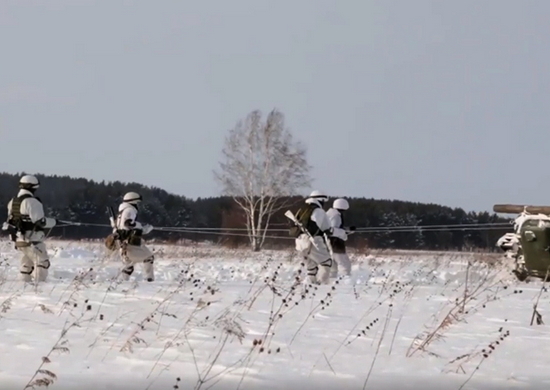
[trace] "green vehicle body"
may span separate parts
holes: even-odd
[[[523,281],[530,277],[546,279],[550,280],[550,218],[546,213],[550,214],[550,210],[547,206],[523,206],[498,205],[493,208],[498,212],[515,212],[522,210],[520,214],[516,219],[514,233],[507,233],[500,239],[497,245],[506,253],[506,257],[514,260],[514,267],[513,272],[520,281]],[[536,214],[530,214],[529,211],[539,212]]]
[[[521,247],[521,253],[523,256],[523,269],[518,269],[519,273],[523,271],[523,275],[517,275],[521,280],[523,276],[531,276],[545,278],[550,270],[550,224],[543,223],[541,227],[541,220],[531,219],[527,219],[521,226],[519,231]]]

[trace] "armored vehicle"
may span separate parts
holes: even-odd
[[[497,213],[518,214],[514,222],[514,232],[505,234],[498,240],[496,245],[504,251],[506,259],[512,260],[514,264],[512,272],[514,273],[518,280],[523,281],[531,277],[540,278],[550,280],[550,206],[534,206],[508,205],[501,204],[493,206],[493,211]]]

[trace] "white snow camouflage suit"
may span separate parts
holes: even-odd
[[[8,204],[8,221],[20,218],[20,224],[23,228],[23,231],[18,230],[15,239],[15,247],[22,255],[20,262],[20,271],[22,280],[26,282],[32,282],[34,277],[34,282],[42,282],[46,281],[49,272],[50,264],[49,256],[44,242],[46,234],[43,229],[48,229],[56,226],[56,219],[45,217],[43,206],[40,200],[35,197],[32,192],[22,188],[15,197]]]
[[[129,280],[135,269],[136,264],[141,263],[143,267],[144,278],[150,282],[154,281],[154,256],[150,249],[146,247],[143,243],[142,235],[148,233],[148,231],[144,231],[144,227],[141,223],[137,221],[138,210],[137,206],[124,202],[119,205],[116,227],[121,235],[120,240],[121,245],[120,252],[124,265],[122,272],[122,280]]]
[[[324,238],[323,233],[330,231],[330,223],[324,210],[319,202],[315,199],[306,199],[306,203],[314,207],[314,209],[308,221],[304,225],[313,237],[315,244],[314,246],[307,234],[302,233],[295,239],[296,249],[299,255],[305,259],[308,274],[308,278],[311,283],[317,283],[324,284],[328,283],[330,275],[330,271],[332,264],[331,256]]]
[[[351,276],[351,262],[347,253],[346,252],[346,243],[348,236],[343,224],[343,217],[340,211],[334,208],[332,208],[327,211],[327,216],[330,222],[332,229],[332,234],[330,238],[333,254],[333,265],[331,269],[331,277],[337,277],[339,269],[340,267],[342,270],[342,274],[346,276]]]

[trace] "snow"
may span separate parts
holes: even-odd
[[[80,248],[72,248],[68,250],[57,248],[53,252],[53,258],[76,258],[93,259],[97,257],[97,254],[94,252]]]
[[[519,234],[520,231],[523,225],[526,221],[537,220],[539,221],[538,226],[541,227],[547,226],[550,222],[550,216],[543,214],[534,214],[522,213],[514,220],[514,228],[515,232]]]
[[[363,389],[458,389],[466,382],[464,389],[541,389],[550,387],[550,374],[547,369],[550,335],[547,324],[530,325],[534,303],[541,293],[538,308],[545,322],[550,295],[541,289],[541,282],[519,283],[499,266],[483,261],[481,255],[414,254],[353,256],[353,270],[357,285],[343,278],[330,285],[314,287],[300,282],[291,288],[302,265],[287,251],[252,252],[217,248],[157,246],[156,282],[142,282],[139,266],[131,282],[113,282],[120,266],[116,256],[107,256],[101,244],[48,242],[52,263],[49,282],[35,286],[18,281],[18,257],[8,243],[0,245],[0,389],[22,389],[32,380],[49,377],[47,371],[55,375],[51,389],[172,389],[176,384],[179,389]],[[484,359],[481,352],[492,342],[495,350]],[[461,303],[467,286],[469,292],[463,313]],[[425,349],[414,349],[425,341]]]

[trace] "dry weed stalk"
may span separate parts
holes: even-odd
[[[393,346],[397,332],[407,308],[409,307],[408,303],[412,298],[414,295],[415,287],[417,286],[413,285],[405,294],[405,298],[403,304],[403,309],[397,322],[394,330],[388,353],[390,356],[393,349]]]
[[[459,312],[461,313],[461,314],[465,312],[466,310],[465,306],[466,304],[468,293],[468,278],[471,265],[471,262],[468,260],[467,264],[465,280],[464,294],[463,297],[462,306]]]
[[[2,314],[6,314],[12,307],[13,302],[22,294],[20,293],[13,293],[0,304],[0,313]],[[0,318],[2,318],[1,314]]]
[[[197,303],[197,304],[188,318],[178,332],[173,336],[171,340],[166,343],[162,351],[155,362],[150,371],[147,377],[148,379],[157,366],[167,350],[174,345],[178,346],[177,340],[181,335],[183,333],[186,340],[191,330],[188,329],[189,326],[194,319],[197,314],[205,309],[210,306],[210,302],[203,301],[201,298]],[[206,317],[207,320],[210,317]]]
[[[397,294],[398,294],[405,290],[403,289],[410,284],[410,282],[404,283],[399,282],[401,281],[396,281],[393,283],[389,283],[389,280],[392,274],[390,271],[385,277],[381,288],[378,295],[375,299],[373,304],[365,311],[361,317],[351,329],[332,354],[329,359],[329,361],[333,361],[332,360],[340,350],[340,349],[346,345],[346,342],[356,330],[357,328],[364,320],[367,317],[384,303],[388,300],[393,300]],[[380,300],[380,299],[385,291],[389,294],[384,299]],[[392,286],[393,290],[389,291]]]
[[[109,292],[116,290],[117,287],[121,284],[122,284],[122,280],[120,280],[120,276],[122,272],[122,269],[118,270],[117,275],[112,278],[103,296],[102,300],[98,306],[94,319],[96,319],[100,315],[100,311],[104,304],[106,299]]]
[[[80,322],[84,315],[84,313],[73,322],[68,325],[66,322],[61,332],[60,336],[50,350],[47,355],[43,356],[39,366],[24,388],[24,389],[40,387],[47,387],[54,383],[57,378],[56,374],[49,370],[42,368],[46,364],[51,363],[51,357],[53,353],[68,353],[71,351],[66,346],[68,343],[67,334],[70,329],[74,327],[80,327]]]
[[[372,361],[366,378],[363,386],[363,390],[365,390],[373,369],[376,362],[381,345],[385,335],[388,324],[391,318],[392,311],[393,305],[391,302],[388,307],[388,310],[380,338],[375,351],[375,354]]]
[[[194,260],[191,264],[187,264],[187,268],[180,271],[179,280],[179,286],[181,290],[187,282],[191,282],[195,275],[191,271],[191,269],[195,264]],[[160,311],[160,318],[158,321],[156,334],[158,335],[160,331],[162,321],[165,316],[176,318],[176,316],[167,312],[167,308],[164,310]],[[208,292],[213,295],[215,294],[216,290],[212,287],[208,285]],[[168,306],[172,299],[165,299],[164,301]],[[169,293],[169,296],[173,296],[174,294]],[[195,287],[197,287],[197,283],[194,283]]]
[[[542,294],[546,289],[545,285],[548,278],[550,272],[550,268],[548,268],[544,279],[540,290],[536,300],[533,306],[533,311],[530,323],[531,327],[536,318],[537,325],[545,324],[543,323],[542,316],[538,310],[538,305],[540,298]]]
[[[523,290],[520,289],[510,290],[510,292],[504,295],[500,294],[501,290],[507,290],[509,286],[500,287],[496,285],[496,289],[494,293],[488,292],[489,294],[481,300],[475,305],[471,306],[465,313],[465,315],[471,315],[476,313],[482,309],[484,309],[488,303],[500,300],[511,295],[518,294],[522,294]]]
[[[472,290],[468,290],[462,295],[462,299],[456,298],[451,307],[436,326],[433,330],[424,332],[414,338],[406,354],[407,358],[412,356],[419,351],[427,352],[427,347],[434,341],[443,337],[442,333],[455,323],[461,321],[469,312],[465,309],[467,304],[478,299],[484,293],[489,291],[502,281],[492,282],[492,272],[487,272]]]
[[[39,306],[43,313],[49,314],[53,314],[54,313],[51,309],[47,308],[44,304],[40,304],[37,306]]]
[[[480,354],[482,355],[481,359],[470,375],[466,380],[466,381],[462,383],[458,390],[462,390],[467,383],[471,380],[474,375],[479,369],[483,362],[487,360],[491,354],[495,351],[497,346],[506,338],[510,335],[510,331],[504,331],[502,327],[499,330],[499,335],[496,340],[492,342],[488,345],[486,349],[481,349]],[[461,367],[463,371],[465,370]]]
[[[379,318],[377,317],[367,325],[352,339],[348,341],[345,345],[347,346],[349,345],[359,338],[363,337],[361,336],[366,336],[368,330],[369,332],[379,320]]]
[[[178,385],[181,380],[181,378],[179,377],[176,378],[176,383],[174,384],[172,388],[175,389],[179,389],[179,385]]]
[[[144,339],[138,336],[139,332],[145,329],[145,325],[153,321],[155,316],[160,312],[160,308],[167,302],[172,299],[173,296],[177,294],[185,287],[185,283],[192,280],[194,276],[192,273],[188,278],[182,277],[175,288],[166,295],[143,320],[138,323],[134,330],[127,339],[121,348],[119,352],[126,352],[133,353],[133,344],[138,344],[142,343],[147,345]],[[182,275],[185,274],[182,270]]]
[[[185,336],[186,340],[191,352],[198,377],[194,390],[199,390],[206,384],[230,371],[232,367],[227,367],[220,372],[210,376],[211,371],[219,359],[226,345],[231,338],[237,338],[241,344],[246,335],[241,326],[228,311],[227,314],[217,319],[214,323],[217,327],[221,327],[221,331],[222,337],[219,338],[218,344],[213,353],[214,356],[202,371],[200,370],[194,349],[188,339],[188,335],[186,333]],[[240,358],[234,365],[238,364],[244,360],[244,358]]]
[[[2,271],[0,274],[0,286],[4,285],[8,278],[8,273],[10,265],[9,260],[7,257],[2,257],[0,260],[0,267],[2,267]]]
[[[334,281],[332,285],[330,290],[326,293],[325,297],[318,302],[315,306],[311,308],[306,318],[302,323],[296,332],[293,336],[288,345],[290,347],[297,336],[310,318],[314,318],[316,312],[325,310],[332,303],[333,297],[337,290],[335,286],[339,285],[340,278]],[[303,291],[300,301],[306,299],[309,292],[311,288],[315,288],[311,298],[315,297],[315,291],[319,288],[316,286],[312,286],[311,284]],[[279,314],[280,318],[290,310],[290,309],[283,313]],[[298,305],[299,301],[295,303],[295,307]],[[286,304],[285,300],[282,302]]]
[[[238,388],[240,388],[249,368],[261,354],[267,350],[268,355],[272,352],[269,346],[275,333],[274,329],[284,316],[288,312],[299,305],[299,302],[305,299],[310,290],[306,288],[301,294],[300,299],[294,300],[295,295],[298,293],[297,288],[302,282],[303,269],[306,265],[302,262],[299,269],[295,272],[293,278],[294,282],[286,294],[279,293],[279,289],[275,284],[278,278],[278,272],[282,264],[280,264],[274,272],[271,278],[267,277],[264,281],[264,285],[272,292],[271,307],[270,315],[267,327],[262,337],[253,340],[252,346],[244,356],[222,372],[225,374],[240,368],[244,369],[239,382]],[[279,307],[275,309],[275,299],[280,299]],[[275,352],[280,353],[280,346]],[[253,354],[256,349],[259,354]]]
[[[262,294],[265,289],[270,288],[269,282],[269,277],[264,277],[262,285],[252,294],[252,297],[245,300],[239,300],[234,303],[237,305],[248,305],[248,310],[250,310],[257,299]],[[256,273],[254,279],[250,281],[250,287],[246,296],[249,297],[252,291],[259,281],[261,280],[263,272],[268,270],[272,262],[272,257],[267,257],[266,261],[262,265],[260,271]],[[276,279],[276,275],[272,275],[271,279]],[[281,262],[279,269],[282,264]]]
[[[199,373],[198,366],[193,350],[192,351],[193,357],[199,378],[197,385],[202,386],[202,385],[212,381],[212,383],[209,388],[215,386],[218,382],[222,380],[223,376],[240,368],[245,364],[249,364],[255,350],[259,349],[261,353],[264,350],[261,339],[254,339],[252,345],[248,350],[246,354],[232,363],[221,371],[209,377]],[[226,332],[225,336],[236,335],[242,345],[245,334],[241,326],[232,319],[229,323],[230,327],[223,327]],[[209,363],[208,367],[213,367],[220,355],[227,342],[227,336],[224,340],[222,337],[219,347],[219,354],[216,354],[216,358]],[[244,366],[244,371],[239,384],[239,388],[245,376],[248,366]],[[231,310],[226,310],[226,314],[220,316],[216,322],[220,319],[231,314]],[[237,324],[236,329],[231,326]],[[280,353],[280,348],[278,348],[276,352]],[[233,316],[238,316],[238,313],[234,313]],[[191,350],[192,348],[187,339],[187,341]]]
[[[66,292],[67,292],[72,288],[71,293],[64,303],[59,315],[63,312],[64,307],[67,305],[71,305],[74,301],[72,297],[83,289],[88,289],[90,286],[86,283],[86,279],[90,277],[90,282],[93,275],[94,268],[90,266],[87,270],[81,271],[76,275],[74,277],[72,281],[61,294],[57,302],[58,303],[60,302]]]
[[[268,325],[261,339],[264,345],[269,345],[270,341],[266,341],[268,337],[273,336],[273,330],[279,322],[289,311],[298,306],[300,302],[306,299],[309,289],[305,288],[299,299],[295,300],[296,295],[299,287],[303,281],[302,276],[304,272],[305,263],[302,262],[300,268],[295,273],[293,277],[293,282],[288,291],[284,294],[279,291],[280,289],[276,284],[282,264],[279,265],[274,272],[271,278],[267,278],[263,281],[267,287],[272,293],[271,310]],[[280,301],[278,308],[275,310],[275,302],[278,297]]]
[[[98,334],[93,343],[88,346],[89,350],[87,355],[85,356],[88,358],[95,348],[96,345],[101,337],[105,336],[106,333],[114,326],[118,324],[120,319],[129,314],[129,312],[125,313],[124,313],[119,316],[108,326]],[[99,320],[103,320],[103,316],[101,315]]]
[[[269,281],[266,281],[272,293],[271,305],[271,309],[267,327],[264,332],[262,337],[257,340],[255,339],[250,353],[258,346],[258,352],[263,353],[268,347],[268,354],[271,350],[269,348],[275,334],[275,329],[285,316],[285,315],[298,306],[300,302],[304,301],[310,293],[315,297],[315,292],[319,287],[313,286],[304,287],[298,299],[294,299],[298,292],[298,288],[303,282],[302,276],[304,272],[305,263],[303,261],[300,268],[295,272],[293,284],[285,295],[279,292],[277,288],[272,284],[276,281],[278,274],[276,270],[270,284]],[[248,367],[254,362],[257,357],[252,361],[249,359],[253,356],[250,355],[246,357],[247,363],[242,377],[239,386],[241,385]],[[275,304],[276,298],[280,298],[279,306],[275,309]]]
[[[196,326],[206,326],[209,316],[203,321],[195,322],[196,314],[207,307],[209,303],[204,301],[200,300],[186,322],[166,345],[149,374],[151,374],[162,356],[167,349],[175,345],[181,345],[176,341],[183,334],[184,340],[189,347],[193,358],[198,377],[196,388],[200,388],[207,383],[214,382],[211,386],[218,382],[224,374],[228,373],[236,369],[251,356],[257,344],[256,342],[245,355],[218,373],[211,375],[211,371],[221,355],[227,343],[234,337],[242,343],[245,336],[245,332],[237,321],[240,317],[240,313],[245,309],[247,304],[250,304],[249,308],[257,296],[258,292],[256,292],[252,299],[239,300],[233,303],[234,310],[230,307],[224,309],[220,315],[212,321],[212,325],[218,328],[222,328],[222,335],[215,350],[213,358],[201,372],[198,363],[195,351],[188,338],[192,330],[191,325]],[[272,277],[264,279],[263,287],[260,292],[267,288],[271,289],[274,295],[277,295],[277,288],[274,284],[277,278],[277,270]],[[207,286],[205,293],[213,295],[220,290]],[[262,270],[267,269],[272,260],[268,258]],[[251,284],[255,284],[259,280],[258,276]],[[253,286],[250,287],[249,294],[253,291]],[[282,264],[276,269],[279,270]],[[273,282],[270,286],[269,281]]]

